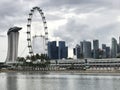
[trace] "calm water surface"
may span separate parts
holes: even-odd
[[[82,75],[78,74],[62,73],[30,73],[26,72],[28,73],[0,73],[0,90],[120,90],[120,76],[104,75],[106,76],[98,75]]]

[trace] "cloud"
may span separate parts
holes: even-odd
[[[9,28],[10,27],[16,24],[17,23],[19,23],[22,19],[23,21],[23,19],[25,16],[24,10],[26,10],[23,8],[27,6],[23,6],[25,5],[19,2],[21,1],[18,0],[17,2],[14,0],[7,1],[9,0],[5,1],[7,0],[3,1],[0,5],[0,31],[4,31],[3,32],[8,30]],[[21,19],[18,18],[21,17]]]
[[[10,27],[15,25],[24,27],[22,28],[24,29],[20,31],[20,39],[24,39],[26,38],[25,34],[22,33],[25,32],[26,32],[26,27],[28,15],[30,11],[31,8],[35,6],[39,6],[43,11],[47,20],[48,26],[49,37],[54,38],[58,38],[61,40],[65,40],[70,47],[74,47],[76,45],[74,44],[79,44],[80,41],[85,40],[89,40],[96,39],[96,38],[100,39],[100,42],[106,43],[110,43],[111,37],[115,37],[116,38],[120,35],[119,30],[120,26],[120,21],[118,17],[120,17],[120,11],[119,13],[120,5],[120,0],[73,0],[26,0],[1,0],[0,3],[0,33],[4,33],[5,36],[7,32],[7,31]],[[20,45],[20,49],[21,47],[22,49],[25,44],[24,45]],[[38,27],[40,26],[36,26],[32,25],[32,27]],[[37,19],[33,19],[34,22]]]
[[[3,38],[7,36],[5,35],[0,35],[0,37],[4,37]]]
[[[52,0],[47,0],[49,1],[45,4],[52,6],[60,6],[73,5],[77,5],[90,4],[104,4],[106,2],[103,0],[99,0],[101,1],[95,0],[73,0],[75,1],[71,0],[58,0],[60,1]]]
[[[89,28],[88,30],[89,26],[88,25],[80,23],[79,20],[72,19],[68,19],[67,23],[64,25],[59,27],[57,31],[56,29],[53,35],[55,36],[53,37],[59,37],[61,41],[62,40],[67,41],[69,44],[70,47],[72,45],[80,42],[80,40],[85,39],[88,37],[91,37],[91,35],[89,35]]]
[[[111,23],[103,26],[99,28],[97,28],[94,30],[94,34],[93,35],[97,38],[103,43],[108,44],[110,47],[111,45],[111,38],[113,37],[117,39],[118,40],[119,35],[120,37],[120,31],[119,33],[120,24],[119,26],[120,23],[116,23],[118,22],[114,23]]]
[[[77,17],[68,18],[67,22],[66,24],[61,26],[56,30],[55,31],[53,35],[55,37],[60,38],[60,40],[65,40],[68,44],[69,42],[69,46],[71,47],[75,46],[75,45],[80,43],[80,41],[85,40],[90,40],[92,42],[93,39],[98,39],[100,40],[100,44],[104,43],[110,46],[112,36],[113,37],[118,38],[120,34],[119,30],[120,26],[119,27],[120,22],[116,21],[118,20],[113,20],[116,18],[109,18],[104,20],[109,20],[103,22],[104,18],[108,18],[103,16],[98,16],[100,15],[94,17],[97,18],[101,18],[103,17],[103,20],[96,21],[96,19],[92,18],[94,20],[89,20],[89,18],[87,19],[88,22],[84,22],[84,19],[82,23],[81,18]],[[89,14],[88,16],[89,17]]]
[[[56,15],[53,13],[49,13],[47,14],[46,15],[46,19],[49,21],[55,21],[53,20],[57,21],[56,20],[66,19],[64,17],[57,15]]]
[[[53,10],[60,9],[58,10],[65,8],[63,9],[67,8],[65,9],[75,8],[79,8],[77,9],[82,8],[79,10],[85,11],[89,9],[89,10],[93,10],[100,7],[113,8],[119,8],[119,5],[120,1],[118,0],[115,1],[111,0],[58,0],[60,1],[52,0],[47,0],[46,3],[42,4],[42,6],[43,6],[50,10],[50,9]]]

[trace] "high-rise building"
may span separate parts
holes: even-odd
[[[73,55],[76,55],[76,48],[73,48]]]
[[[83,42],[80,42],[80,45],[81,49],[80,47],[81,53],[82,55],[83,53]]]
[[[102,48],[103,52],[102,58],[106,58],[106,44],[102,44]]]
[[[117,54],[120,54],[120,35],[119,37],[119,41],[117,47]]]
[[[51,41],[53,42],[48,42],[48,57],[51,59],[58,59],[58,48],[56,44],[56,41]]]
[[[91,48],[91,42],[87,41],[83,41],[83,57],[86,58],[91,58],[91,53],[92,55]]]
[[[99,41],[97,40],[93,40],[93,58],[98,59],[99,57]]]
[[[76,57],[78,60],[80,57],[80,45],[77,44],[75,48],[73,49],[73,53]]]
[[[13,27],[9,29],[7,33],[8,37],[8,49],[7,54],[6,63],[15,63],[17,59],[18,55],[18,46],[19,36],[19,32],[17,32],[23,28],[17,27]]]
[[[120,44],[120,35],[119,37],[119,46]]]
[[[110,47],[106,47],[106,58],[110,58]]]
[[[93,49],[97,50],[98,48],[99,50],[99,40],[93,40]]]
[[[68,47],[65,46],[65,41],[59,41],[59,46],[57,46],[57,42],[55,41],[51,41],[53,42],[48,42],[48,57],[51,59],[58,59],[67,58],[68,56]]]
[[[106,44],[102,44],[102,49],[106,49]]]
[[[65,46],[65,41],[59,41],[58,51],[58,55],[59,59],[66,58],[68,57],[68,47]]]
[[[83,55],[83,42],[80,42],[80,57],[83,58],[84,58]]]
[[[117,40],[114,38],[112,38],[111,47],[111,57],[114,58],[116,57],[117,53]]]
[[[120,53],[120,47],[118,43],[117,46],[117,53]]]

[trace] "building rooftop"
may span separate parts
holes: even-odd
[[[8,30],[7,34],[10,34],[10,32],[17,32],[23,28],[19,27],[18,27],[14,26],[16,27],[12,27]]]

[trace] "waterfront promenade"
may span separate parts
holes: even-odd
[[[120,73],[120,59],[86,59],[74,60],[68,59],[70,60],[66,59],[68,60],[52,60],[49,62],[51,63],[45,66],[41,66],[40,64],[25,64],[23,65],[18,63],[11,67],[5,68],[1,68],[1,72],[19,72],[23,71],[22,72],[26,71],[35,72],[33,71],[42,72],[61,72],[76,73]]]

